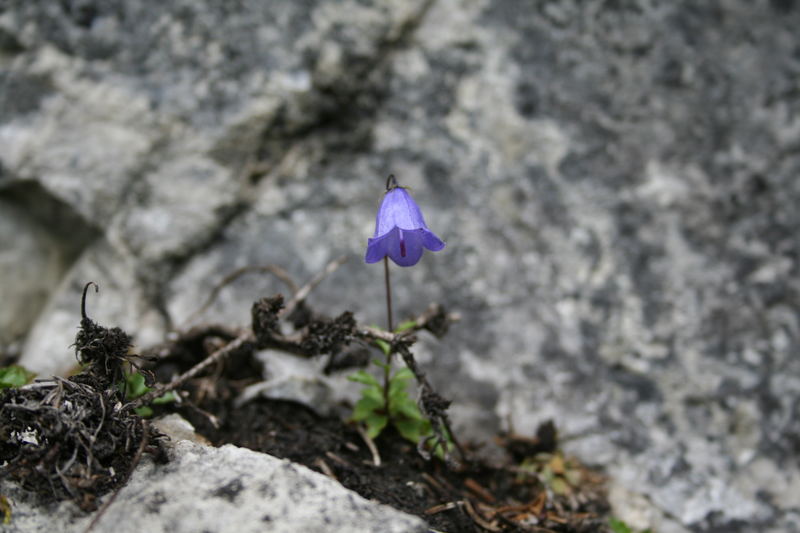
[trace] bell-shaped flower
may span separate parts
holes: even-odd
[[[406,267],[415,265],[420,259],[424,248],[433,251],[440,251],[446,244],[428,229],[420,209],[406,189],[397,185],[392,175],[390,176],[386,192],[378,211],[374,237],[369,239],[365,259],[366,263],[375,263],[387,256],[400,266]]]

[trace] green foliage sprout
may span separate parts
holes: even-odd
[[[140,397],[149,392],[152,389],[146,385],[144,375],[138,372],[126,373],[125,380],[125,384],[120,384],[120,387],[124,387],[126,396],[126,400],[130,401]],[[151,401],[151,405],[160,405],[174,402],[178,397],[171,391]],[[153,415],[153,409],[146,405],[135,409],[136,414],[146,418]]]
[[[421,438],[429,434],[431,430],[430,423],[421,413],[415,401],[408,396],[407,389],[408,382],[413,378],[413,374],[406,367],[394,372],[390,378],[388,396],[389,404],[387,409],[383,387],[374,376],[362,370],[349,377],[351,381],[363,383],[362,396],[355,406],[351,420],[365,423],[368,436],[373,439],[377,437],[390,422],[403,437],[415,443]],[[385,363],[374,361],[376,365],[384,367]]]
[[[9,502],[6,497],[0,494],[0,511],[3,515],[2,525],[9,525],[11,521],[12,515],[12,511],[11,506]]]
[[[36,374],[27,370],[21,366],[17,365],[11,365],[11,366],[0,368],[0,390],[13,387],[20,387],[32,381]]]
[[[613,533],[635,533],[635,531],[626,523],[622,520],[615,518],[611,518],[609,521],[609,525]],[[642,531],[639,533],[652,533],[652,530],[648,528],[648,529]]]
[[[362,369],[347,378],[363,385],[361,397],[355,405],[351,420],[364,423],[369,437],[374,440],[389,425],[394,426],[401,436],[416,444],[422,439],[433,435],[430,421],[423,415],[415,401],[408,394],[408,385],[414,378],[413,373],[407,368],[392,371],[390,364],[391,346],[386,342],[378,339],[374,341],[386,356],[387,362],[373,361],[386,374],[390,376],[388,380],[388,392],[374,376]],[[416,321],[408,321],[401,324],[395,329],[396,334],[416,326]]]

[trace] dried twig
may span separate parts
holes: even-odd
[[[374,466],[378,467],[381,466],[381,458],[373,440],[366,432],[360,424],[356,424],[355,427],[357,431],[364,441],[371,453]]]
[[[492,494],[475,480],[472,478],[466,478],[464,483],[465,487],[488,503],[494,503],[496,500]]]
[[[423,479],[433,488],[437,490],[440,495],[444,496],[450,493],[438,480],[426,472],[422,474]]]
[[[367,326],[361,327],[357,332],[358,336],[365,339],[380,340],[387,342],[391,344],[401,340],[414,340],[413,334],[417,331],[425,329],[432,330],[436,334],[450,325],[461,320],[461,316],[457,313],[446,313],[439,304],[433,303],[421,314],[412,320],[414,322],[414,326],[399,333],[394,333],[378,328]]]
[[[317,458],[313,463],[320,468],[324,474],[333,479],[339,481],[332,469],[328,465],[322,458]]]
[[[327,457],[343,466],[353,470],[353,465],[343,458],[336,454],[330,451],[326,451],[325,454]]]
[[[448,441],[443,431],[442,426],[446,431],[463,461],[469,460],[466,452],[452,430],[446,410],[450,402],[441,397],[432,387],[424,374],[419,368],[408,346],[408,340],[401,340],[393,344],[393,349],[400,353],[406,365],[413,373],[421,390],[420,406],[423,413],[429,418],[438,443],[445,447]]]
[[[235,339],[216,351],[187,371],[175,378],[167,384],[157,386],[145,394],[125,405],[122,409],[134,409],[147,404],[182,385],[186,381],[194,377],[211,365],[220,361],[242,347],[247,343],[255,340],[251,332],[247,331]]]
[[[174,379],[168,384],[156,386],[150,391],[124,406],[124,409],[133,409],[143,406],[166,393],[175,389],[194,377],[211,365],[221,361],[232,353],[257,341],[251,329],[247,329],[225,345],[214,352],[190,369]],[[347,259],[344,255],[328,263],[324,269],[298,290],[284,308],[277,313],[277,317],[288,316],[297,305],[308,296],[311,291]],[[280,346],[282,342],[287,351],[296,351],[297,347],[286,339],[276,334],[274,341]]]
[[[446,332],[450,325],[461,320],[461,315],[458,313],[447,313],[441,305],[437,303],[431,303],[427,309],[414,320],[415,324],[414,329],[426,329],[433,333],[436,337],[442,337]]]
[[[529,525],[524,525],[518,521],[513,520],[501,514],[497,514],[495,518],[504,524],[514,529],[513,530],[528,533],[558,533],[554,530],[549,528]]]
[[[429,516],[432,515],[459,507],[461,505],[463,505],[463,501],[453,501],[442,504],[436,505],[424,511],[424,513]]]
[[[494,532],[498,532],[503,530],[495,521],[489,522],[477,512],[469,500],[464,500],[464,504],[463,506],[467,513],[473,521],[481,527],[489,531]]]

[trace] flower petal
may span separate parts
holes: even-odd
[[[372,238],[368,239],[368,244],[365,259],[365,263],[374,263],[383,259],[387,254],[393,240],[398,240],[397,231],[387,233],[376,238]]]
[[[445,247],[445,243],[440,239],[432,231],[426,230],[422,230],[422,243],[424,247],[431,251],[440,251]]]
[[[404,267],[412,266],[419,262],[423,252],[422,230],[420,229],[411,231],[395,228],[390,235],[397,235],[397,238],[392,240],[388,250],[389,257],[397,264]]]
[[[376,217],[375,235],[368,242],[365,258],[366,263],[375,263],[388,256],[397,264],[405,267],[414,265],[419,262],[425,248],[435,252],[445,248],[445,243],[429,230],[419,207],[405,188],[396,185],[396,181],[390,178],[387,187],[391,187],[384,195]]]
[[[387,233],[395,227],[405,230],[427,229],[423,216],[419,207],[407,191],[401,187],[397,187],[385,193],[383,200],[379,208],[376,220],[375,238]]]

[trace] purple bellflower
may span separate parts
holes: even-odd
[[[400,266],[406,267],[415,265],[420,259],[424,248],[434,251],[442,250],[445,246],[444,242],[428,229],[420,209],[406,189],[398,185],[393,175],[390,175],[387,181],[387,191],[378,210],[374,237],[369,239],[365,259],[366,263],[375,263],[387,256]]]

